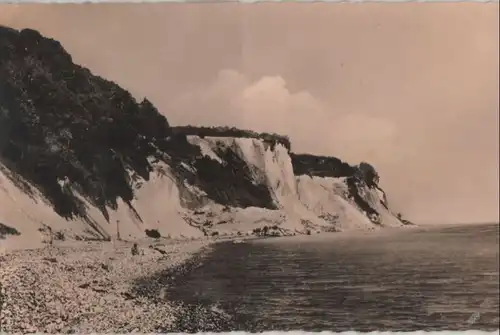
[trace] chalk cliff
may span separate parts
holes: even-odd
[[[229,128],[172,127],[148,99],[138,102],[126,91],[114,83],[94,75],[87,69],[73,63],[71,57],[58,42],[44,37],[34,30],[26,29],[21,31],[0,27],[0,243],[4,248],[35,246],[49,239],[111,239],[119,236],[125,239],[146,236],[196,237],[206,235],[286,235],[398,226],[410,223],[391,213],[385,194],[378,184],[378,174],[368,163],[352,166],[336,158],[293,153],[293,149],[288,137]]]

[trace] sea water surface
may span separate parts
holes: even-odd
[[[239,244],[225,243],[218,245],[204,258],[203,265],[188,274],[170,289],[170,296],[188,303],[219,304],[239,322],[244,330],[302,330],[319,331],[324,330],[343,331],[350,330],[363,331],[382,330],[399,331],[422,330],[463,330],[468,329],[495,330],[499,329],[499,224],[486,225],[469,225],[385,230],[363,234],[342,233],[313,236],[258,240]]]

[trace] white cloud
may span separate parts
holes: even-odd
[[[397,135],[395,126],[387,120],[371,117],[364,113],[353,113],[349,114],[327,110],[323,103],[307,91],[291,92],[281,76],[266,76],[254,81],[234,70],[222,70],[213,81],[206,86],[184,94],[173,101],[169,108],[168,114],[173,116],[173,122],[177,124],[208,125],[226,125],[258,131],[274,132],[291,136],[293,151],[333,155],[355,163],[364,160],[378,160],[390,150]]]

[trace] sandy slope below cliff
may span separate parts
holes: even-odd
[[[48,231],[43,228],[50,227],[53,234],[60,232],[67,239],[92,238],[101,238],[105,237],[116,239],[118,228],[122,239],[144,238],[146,229],[157,229],[163,237],[188,238],[203,236],[199,229],[190,226],[183,218],[187,211],[180,204],[179,191],[174,180],[168,171],[168,167],[163,166],[166,170],[166,174],[152,173],[150,181],[137,185],[135,198],[132,202],[133,210],[119,199],[117,211],[110,210],[110,219],[108,223],[101,212],[87,202],[88,221],[80,218],[73,220],[66,220],[58,215],[44,200],[43,196],[33,188],[33,196],[28,195],[17,187],[5,173],[0,170],[0,223],[16,229],[21,235],[15,236],[5,236],[0,241],[0,249],[20,249],[40,247],[50,239]],[[93,224],[101,234],[97,234]]]

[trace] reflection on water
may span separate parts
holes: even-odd
[[[336,234],[331,237],[300,239],[278,239],[238,244],[220,244],[206,259],[204,265],[190,273],[184,280],[171,289],[170,297],[190,302],[219,303],[245,325],[254,325],[252,330],[270,329],[289,330],[356,330],[360,331],[379,330],[449,330],[468,329],[497,330],[499,321],[498,225],[467,226],[433,229],[402,229],[395,232],[359,236],[346,234]]]

